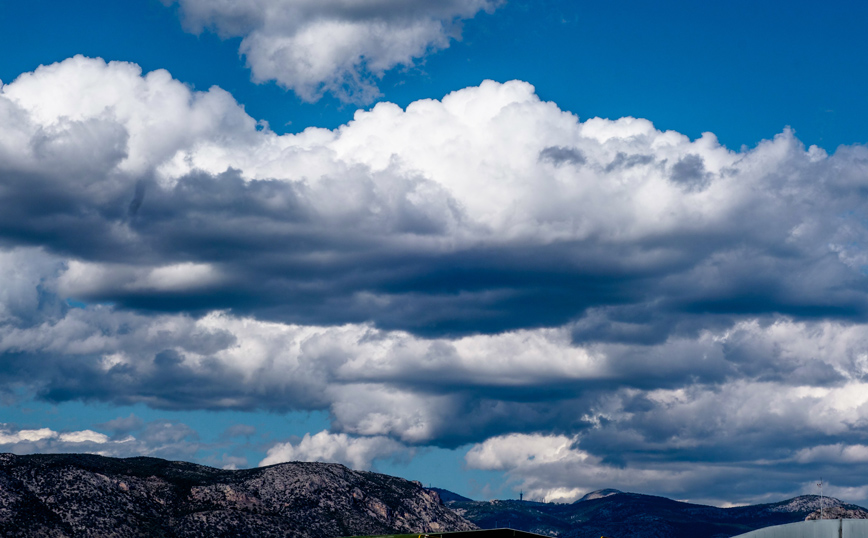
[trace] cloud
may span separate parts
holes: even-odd
[[[574,345],[570,326],[451,338],[421,338],[405,332],[379,330],[369,325],[297,326],[213,313],[198,319],[183,315],[143,316],[105,306],[67,309],[63,317],[28,328],[4,327],[0,334],[0,349],[8,359],[1,375],[5,385],[27,384],[52,402],[79,399],[129,404],[140,403],[167,409],[329,410],[336,429],[357,435],[393,437],[407,443],[455,446],[511,431],[583,430],[583,445],[599,454],[616,454],[627,446],[623,434],[638,448],[677,448],[696,457],[715,446],[726,446],[747,435],[760,435],[760,444],[803,446],[826,436],[859,435],[850,425],[866,420],[859,393],[868,364],[864,354],[868,326],[833,322],[745,321],[721,331],[668,339],[656,345],[612,343]],[[733,445],[732,454],[744,451]]]
[[[716,505],[736,499],[742,502],[762,502],[806,493],[799,478],[807,473],[823,474],[843,493],[857,493],[865,477],[852,475],[853,464],[865,459],[865,436],[858,424],[865,424],[865,383],[856,382],[832,389],[771,383],[739,381],[712,387],[688,386],[682,389],[642,391],[623,389],[598,397],[590,407],[595,411],[582,418],[591,424],[577,433],[561,434],[544,433],[499,435],[474,445],[465,457],[470,468],[503,471],[532,498],[572,501],[588,492],[610,486],[626,491],[653,492]],[[834,444],[825,444],[830,440],[844,440]]]
[[[119,417],[98,425],[96,427],[113,432],[115,437],[121,436],[125,437],[129,433],[140,429],[144,426],[144,422],[138,417],[131,413],[128,417]]]
[[[68,264],[58,283],[58,291],[65,296],[82,297],[96,295],[109,286],[119,291],[138,292],[176,292],[210,288],[219,283],[222,278],[210,264],[181,263],[157,267],[142,268],[119,264],[97,264],[72,260]]]
[[[230,438],[235,437],[248,437],[253,436],[256,432],[256,427],[244,424],[237,424],[227,428],[220,437]]]
[[[77,56],[62,62],[40,67],[34,72],[22,74],[11,83],[2,86],[0,113],[5,128],[0,149],[7,171],[11,168],[25,173],[41,171],[53,174],[65,174],[69,181],[75,179],[80,186],[108,188],[119,178],[110,173],[120,172],[142,177],[182,148],[201,143],[212,136],[226,140],[244,132],[256,132],[256,122],[248,116],[227,92],[215,87],[206,92],[193,92],[163,69],[143,75],[139,65],[123,62],[109,62]],[[134,189],[130,189],[127,204],[133,199]]]
[[[317,101],[326,91],[345,101],[369,102],[379,95],[375,82],[387,71],[397,66],[412,67],[416,61],[436,50],[447,48],[453,39],[460,39],[460,22],[482,11],[493,11],[501,2],[497,0],[454,0],[435,2],[420,0],[367,0],[348,2],[340,0],[246,0],[231,2],[215,2],[204,0],[162,0],[165,5],[179,4],[186,29],[197,34],[206,29],[214,30],[222,37],[242,37],[239,52],[244,55],[255,82],[274,80],[281,85],[296,92],[304,101]]]
[[[526,82],[488,83],[402,108],[386,103],[356,114],[354,121],[333,131],[314,129],[283,137],[262,129],[224,91],[193,92],[161,70],[143,76],[137,66],[77,57],[22,76],[2,89],[3,108],[11,126],[0,151],[4,155],[1,233],[11,245],[37,245],[63,256],[66,264],[57,292],[69,298],[158,311],[203,313],[221,308],[275,321],[312,325],[373,322],[379,327],[430,335],[497,333],[520,328],[561,326],[579,319],[574,338],[647,341],[712,325],[725,326],[744,316],[780,314],[802,318],[864,319],[863,228],[858,218],[866,209],[859,193],[866,149],[846,146],[830,157],[818,148],[804,149],[790,130],[743,153],[726,150],[710,133],[693,141],[639,119],[581,121],[538,98]],[[74,142],[44,145],[45,136],[81,141],[98,154],[61,149]],[[125,139],[122,150],[98,150]]]
[[[322,431],[312,436],[308,433],[297,443],[280,443],[269,449],[266,457],[258,465],[263,466],[292,461],[317,461],[343,464],[354,469],[369,469],[374,460],[389,457],[394,457],[398,454],[407,452],[408,448],[387,437],[378,436],[372,437],[350,437],[345,434],[333,434],[326,431]]]
[[[847,463],[851,464],[868,462],[868,446],[864,445],[846,445],[839,443],[832,445],[824,445],[803,449],[798,452],[794,458],[801,463],[805,463],[817,461],[829,461]]]
[[[636,118],[582,120],[537,97],[529,83],[489,81],[405,108],[382,102],[339,128],[279,136],[263,127],[219,87],[196,93],[164,71],[143,74],[136,65],[77,57],[29,73],[0,88],[0,385],[9,398],[23,391],[49,401],[98,401],[168,409],[321,410],[329,412],[332,427],[319,441],[292,441],[282,449],[309,457],[334,457],[367,465],[396,446],[481,446],[479,453],[504,454],[496,465],[541,495],[567,499],[580,484],[618,485],[635,470],[649,489],[729,500],[719,478],[726,475],[744,491],[792,492],[798,473],[818,471],[849,492],[865,477],[848,469],[848,461],[865,445],[868,326],[866,315],[866,147],[805,148],[789,129],[749,150],[729,151],[708,133],[694,140]],[[172,424],[147,429],[124,421],[104,425],[116,444],[126,433],[177,455],[198,446],[194,432]],[[543,460],[555,492],[533,485],[531,473]],[[555,461],[544,455],[569,442]]]
[[[472,448],[466,455],[467,466],[475,469],[507,471],[508,475],[526,493],[526,498],[543,502],[572,502],[589,492],[607,487],[611,487],[628,491],[653,491],[671,494],[675,493],[694,501],[719,500],[709,496],[689,498],[706,493],[691,488],[697,476],[702,476],[705,483],[713,478],[722,478],[725,472],[733,472],[732,480],[738,480],[744,472],[738,469],[727,469],[725,464],[709,468],[701,462],[659,464],[650,468],[614,466],[602,459],[574,447],[575,440],[565,436],[527,435],[512,434],[492,438]]]
[[[145,424],[139,420],[131,421],[129,417],[116,419],[107,423],[107,429],[129,429],[124,436],[117,435],[112,437],[94,430],[84,430],[59,432],[49,428],[31,429],[21,428],[8,424],[0,424],[0,451],[19,454],[40,453],[90,453],[114,457],[151,456],[178,459],[190,459],[202,448],[195,431],[183,424],[177,422],[162,420],[153,421]],[[135,431],[135,436],[127,434]]]
[[[42,429],[30,430],[26,429],[15,431],[7,429],[0,433],[0,444],[11,445],[26,442],[32,443],[50,439],[58,439],[64,443],[80,443],[85,442],[104,443],[109,439],[104,435],[88,430],[60,434],[48,428],[40,428]]]
[[[246,458],[238,456],[232,456],[225,454],[223,454],[219,462],[220,468],[227,470],[235,470],[240,469],[247,468],[248,464]]]

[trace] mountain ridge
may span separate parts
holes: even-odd
[[[506,527],[561,538],[597,538],[601,536],[615,536],[619,538],[725,538],[763,527],[818,518],[821,504],[826,518],[836,517],[842,513],[845,517],[868,518],[868,510],[856,505],[848,504],[834,498],[806,495],[778,502],[727,508],[683,502],[662,497],[607,489],[589,493],[572,504],[554,504],[529,501],[449,501],[445,504],[482,528]]]
[[[372,472],[354,471],[338,464],[293,462],[246,470],[222,470],[196,464],[143,457],[121,459],[85,454],[37,454],[26,456],[0,453],[0,536],[18,537],[85,538],[109,536],[144,538],[261,537],[336,538],[342,536],[430,533],[504,527],[560,538],[596,538],[603,536],[625,538],[725,538],[767,526],[819,518],[821,505],[826,518],[848,517],[868,519],[868,510],[830,497],[807,495],[772,503],[725,508],[689,503],[656,496],[607,489],[591,492],[571,504],[510,500],[476,501],[441,488],[424,488],[421,483]]]
[[[476,527],[442,505],[439,495],[415,482],[376,473],[351,470],[340,464],[294,462],[237,471],[222,470],[185,462],[177,462],[145,457],[119,459],[87,454],[38,454],[23,456],[0,454],[0,536],[18,537],[84,538],[110,536],[117,538],[156,536],[166,538],[234,537],[238,536],[265,537],[332,538],[341,536],[470,530]]]

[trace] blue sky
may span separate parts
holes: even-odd
[[[91,451],[120,456],[145,454],[241,468],[296,459],[334,461],[420,480],[476,498],[526,496],[564,502],[605,486],[718,504],[775,500],[807,491],[821,474],[837,497],[866,503],[868,476],[852,470],[868,459],[868,301],[865,186],[868,175],[866,6],[855,2],[765,3],[357,0],[352,2],[299,0],[67,2],[0,2],[0,270],[0,449],[14,452]]]
[[[866,114],[863,89],[866,84],[865,40],[860,31],[868,12],[859,2],[831,2],[822,6],[807,2],[732,2],[724,4],[691,2],[543,2],[508,2],[491,14],[482,14],[464,23],[463,39],[423,59],[417,67],[388,72],[379,86],[383,99],[405,106],[416,99],[434,98],[489,78],[500,81],[519,79],[531,82],[542,97],[584,118],[633,116],[651,119],[660,129],[673,129],[693,137],[712,130],[727,147],[751,146],[790,125],[802,141],[832,150],[839,145],[865,141]],[[297,131],[311,125],[334,128],[350,120],[356,107],[328,97],[309,105],[274,84],[250,84],[250,73],[238,57],[239,38],[221,39],[208,31],[195,35],[182,31],[175,6],[167,10],[159,1],[121,3],[95,0],[76,4],[39,0],[29,3],[3,2],[0,43],[7,52],[0,68],[0,80],[10,81],[22,73],[78,54],[134,62],[147,71],[166,68],[178,79],[203,91],[215,84],[227,90],[257,119],[267,119],[276,132]]]

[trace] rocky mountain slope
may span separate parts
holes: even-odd
[[[573,504],[552,504],[523,501],[449,501],[445,503],[458,513],[483,528],[507,527],[562,538],[597,538],[604,536],[623,538],[724,538],[768,526],[794,522],[819,517],[820,496],[803,496],[777,503],[728,508],[721,508],[675,501],[667,498],[608,490],[588,494]],[[836,499],[824,497],[824,517],[863,517],[868,518],[868,511],[858,506],[846,504]]]
[[[22,455],[0,454],[0,537],[104,538],[149,537],[269,537],[328,538],[340,536],[466,530],[476,527],[442,505],[438,494],[414,482],[375,473],[353,471],[338,464],[290,463],[248,470],[227,471],[192,464],[149,458],[115,459],[92,455]]]
[[[857,506],[853,505],[843,505],[839,506],[824,507],[823,511],[817,510],[808,515],[805,519],[808,520],[831,519],[868,519],[868,511]]]

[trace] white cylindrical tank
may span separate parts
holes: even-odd
[[[858,519],[828,519],[826,520],[816,520],[800,522],[763,528],[739,535],[732,538],[868,538],[868,520]]]

